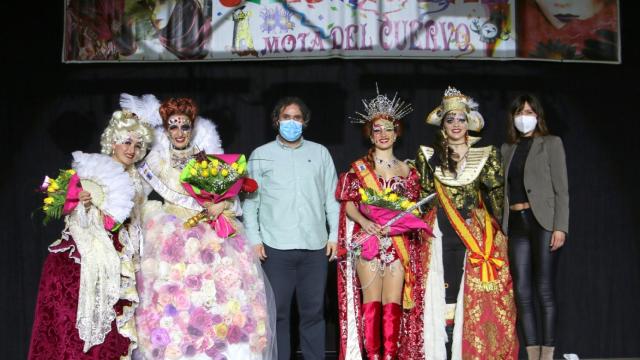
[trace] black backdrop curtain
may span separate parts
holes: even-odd
[[[419,145],[432,143],[435,129],[424,124],[425,115],[437,105],[445,88],[451,84],[476,99],[487,122],[481,144],[501,145],[505,135],[504,127],[508,104],[518,92],[527,91],[540,95],[552,132],[562,137],[566,147],[571,199],[571,226],[567,244],[561,251],[557,275],[557,295],[559,306],[557,353],[573,352],[583,358],[640,356],[640,312],[637,305],[640,297],[639,194],[637,171],[638,154],[636,88],[639,72],[638,36],[632,15],[622,7],[623,65],[605,65],[529,62],[409,60],[405,61],[355,60],[149,64],[61,64],[59,60],[62,38],[62,2],[21,3],[22,8],[5,12],[5,19],[13,24],[4,44],[1,119],[3,170],[0,179],[1,218],[0,351],[5,359],[26,359],[40,272],[47,246],[60,235],[61,223],[42,227],[36,210],[42,197],[33,192],[45,174],[56,175],[57,169],[69,166],[71,150],[99,151],[99,135],[117,106],[120,92],[135,94],[153,93],[161,99],[172,96],[191,96],[201,105],[201,114],[217,122],[225,151],[250,153],[255,147],[275,138],[267,116],[277,98],[290,93],[306,100],[314,113],[304,136],[328,146],[338,170],[343,172],[350,162],[368,149],[358,127],[349,123],[346,117],[362,107],[360,98],[374,96],[376,81],[382,92],[399,95],[413,103],[415,111],[405,119],[406,133],[395,150],[399,158],[413,158]],[[335,266],[327,291],[328,351],[336,350]],[[39,9],[26,9],[31,3]]]

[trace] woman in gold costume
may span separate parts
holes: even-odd
[[[402,336],[402,359],[517,359],[518,343],[515,325],[516,315],[507,252],[507,241],[496,218],[502,214],[503,198],[503,172],[498,151],[494,146],[472,147],[480,138],[468,136],[468,131],[480,131],[485,123],[475,102],[454,88],[448,87],[440,105],[427,116],[426,123],[440,127],[433,147],[421,146],[417,154],[416,165],[421,177],[423,193],[437,193],[437,201],[433,202],[424,219],[433,227],[433,236],[423,235],[423,241],[411,249],[412,256],[421,257],[421,269],[417,269],[415,292],[420,294],[413,309],[405,314],[403,332],[415,335],[418,328],[423,330],[416,336]]]

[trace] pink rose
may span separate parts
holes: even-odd
[[[187,357],[192,357],[196,355],[197,351],[197,349],[195,345],[191,344],[183,344],[181,348],[182,352],[183,355]]]
[[[242,313],[238,313],[233,316],[233,318],[232,323],[237,326],[241,328],[244,327],[246,320],[246,318],[244,314]]]
[[[189,288],[196,291],[200,290],[202,283],[200,276],[196,275],[191,275],[186,277],[185,281],[185,285]]]
[[[212,263],[214,261],[215,257],[213,250],[209,249],[205,249],[200,252],[200,257],[203,263],[208,264]]]
[[[252,333],[255,331],[256,327],[256,322],[253,318],[249,317],[247,317],[243,329],[246,333]]]
[[[172,297],[170,294],[166,293],[163,293],[159,294],[157,303],[164,306],[165,305],[170,304],[172,301]]]
[[[180,290],[180,286],[176,284],[169,284],[162,286],[162,287],[160,291],[165,293],[174,294],[178,293]]]
[[[165,241],[162,246],[161,255],[161,259],[168,261],[173,263],[178,262],[184,257],[184,247],[185,243],[184,240],[174,235],[173,237]]]
[[[261,353],[265,349],[267,345],[267,341],[266,337],[263,336],[259,338],[255,347],[257,351],[255,352]]]
[[[178,281],[182,280],[182,272],[178,269],[174,269],[176,268],[172,269],[171,269],[169,277],[172,281]]]
[[[211,269],[207,269],[202,276],[205,280],[212,280],[213,278],[213,271]]]
[[[256,317],[261,318],[265,318],[266,316],[266,311],[265,307],[261,304],[254,304],[253,307],[253,311]]]
[[[228,238],[227,240],[237,252],[241,253],[244,251],[244,247],[245,243],[244,237],[240,236],[235,236],[237,237]]]
[[[159,321],[161,316],[155,311],[144,311],[141,313],[137,313],[136,316],[138,316],[139,320],[138,320],[143,327],[150,329],[156,327]]]
[[[248,337],[246,333],[239,327],[235,325],[233,325],[229,327],[227,335],[227,339],[230,344],[233,344],[248,341]]]
[[[191,304],[189,299],[187,295],[181,293],[174,296],[174,303],[177,309],[180,310],[188,310]]]
[[[212,326],[213,324],[213,320],[212,315],[207,312],[204,308],[200,307],[191,312],[190,317],[189,325],[200,330],[202,330]]]
[[[156,328],[152,330],[151,335],[151,341],[154,347],[163,347],[170,343],[170,339],[169,334],[166,329],[162,328]]]

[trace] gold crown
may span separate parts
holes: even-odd
[[[481,114],[477,111],[478,105],[474,100],[460,92],[460,91],[453,87],[449,86],[444,93],[441,104],[432,111],[427,117],[425,121],[431,125],[440,126],[443,118],[448,112],[456,110],[464,112],[467,118],[468,124],[468,129],[472,131],[480,131],[484,126],[484,120]]]

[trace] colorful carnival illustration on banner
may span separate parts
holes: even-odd
[[[131,0],[119,1],[97,0],[89,6],[80,0],[69,0],[67,4],[63,60],[68,62],[81,61],[168,61],[191,60],[216,61],[273,59],[300,59],[338,57],[349,58],[384,58],[511,59],[522,57],[535,59],[619,61],[617,1],[606,0],[574,1],[566,13],[556,11],[557,2],[538,0],[517,1],[513,0],[164,0]]]

